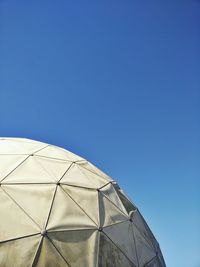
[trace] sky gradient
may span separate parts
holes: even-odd
[[[133,0],[85,1],[44,0],[26,1],[0,0],[0,136],[31,138],[64,147],[86,158],[117,180],[122,187],[139,208],[159,242],[168,267],[200,267],[200,193],[200,125],[199,121],[200,109],[200,2],[196,0],[168,1],[137,1]]]

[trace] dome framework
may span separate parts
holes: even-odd
[[[166,267],[157,241],[137,208],[124,193],[115,181],[86,160],[64,149],[55,146],[32,140],[17,138],[0,138],[0,159],[1,163],[0,174],[0,267],[62,267],[66,266],[79,267]]]

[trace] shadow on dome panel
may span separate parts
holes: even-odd
[[[136,267],[126,256],[102,231],[100,234],[99,247],[98,262],[98,266],[100,267]]]
[[[148,243],[152,246],[155,250],[158,245],[158,243],[155,238],[148,226],[146,222],[143,217],[137,209],[133,214],[132,217],[132,222],[133,224],[144,238],[145,239],[146,239]]]
[[[158,259],[160,258],[154,257],[149,263],[145,264],[145,266],[143,267],[165,267],[165,264],[164,263],[160,263],[162,262]]]
[[[98,231],[96,230],[74,230],[72,231],[60,231],[48,233],[48,236],[52,242],[55,246],[60,252],[69,264],[70,266],[75,267],[92,267],[96,266],[97,259],[98,241],[97,243]]]
[[[133,224],[132,224],[134,239],[135,237],[135,241],[137,253],[138,258],[139,266],[144,266],[156,256],[156,252],[149,241],[150,240],[145,239],[143,236]]]
[[[137,266],[137,257],[135,245],[133,235],[132,225],[131,225],[130,221],[125,221],[127,222],[123,222],[111,225],[112,226],[105,227],[104,226],[103,231],[106,235],[126,256],[131,262]]]

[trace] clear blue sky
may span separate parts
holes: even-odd
[[[90,1],[42,0],[28,1],[0,0],[0,136],[26,137],[62,146],[88,159],[116,179],[140,209],[154,233],[160,244],[168,267],[200,267],[200,262],[200,137],[200,22],[200,1],[195,0],[151,1],[123,0]]]

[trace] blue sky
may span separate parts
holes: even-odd
[[[200,49],[200,2],[196,0],[168,1],[134,1],[127,0],[87,1],[45,0],[25,1],[0,0],[0,135],[5,136],[26,137],[62,146],[88,159],[118,181],[121,186],[139,207],[159,242],[168,267],[200,267],[200,220],[199,205],[200,169],[199,165],[200,155],[200,125],[199,121],[200,109]]]

